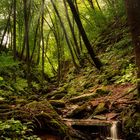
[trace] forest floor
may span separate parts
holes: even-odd
[[[62,135],[62,137],[71,136],[73,140],[92,140],[96,138],[103,139],[101,136],[105,135],[106,138],[111,134],[103,134],[105,129],[112,124],[113,121],[117,121],[120,125],[120,138],[125,138],[129,140],[136,139],[136,140],[140,138],[140,107],[140,102],[137,95],[136,82],[136,70],[134,62],[134,56],[131,41],[131,37],[126,24],[124,21],[117,21],[103,31],[94,42],[94,48],[96,51],[103,64],[103,68],[99,71],[85,58],[85,65],[77,72],[71,63],[67,65],[67,69],[64,69],[61,81],[58,87],[55,77],[50,82],[46,82],[43,89],[38,83],[40,75],[38,71],[33,70],[34,75],[33,80],[32,89],[27,89],[27,82],[23,73],[26,73],[26,66],[24,65],[12,63],[12,66],[9,62],[12,59],[5,56],[1,63],[4,63],[7,59],[8,63],[0,72],[1,73],[0,80],[0,120],[7,120],[12,118],[20,120],[25,123],[32,121],[36,135],[37,134],[44,131],[49,133],[53,132],[54,135]],[[56,140],[61,138],[56,137],[48,136],[52,139]],[[42,139],[46,139],[42,133],[41,135]],[[16,73],[12,72],[16,69]],[[13,79],[15,75],[17,79]],[[98,133],[102,133],[100,137]]]
[[[85,63],[85,67],[80,70],[78,74],[76,73],[74,68],[69,63],[69,70],[65,71],[62,82],[58,88],[51,91],[42,98],[47,98],[56,111],[61,117],[64,122],[69,126],[73,126],[79,129],[84,128],[82,131],[90,136],[97,129],[100,133],[104,133],[101,126],[108,125],[108,121],[111,125],[113,121],[117,121],[121,124],[119,130],[120,138],[131,139],[139,139],[137,134],[136,134],[139,130],[139,115],[140,117],[139,108],[140,102],[137,95],[136,82],[136,70],[134,62],[134,57],[131,38],[128,27],[123,18],[121,21],[117,21],[103,31],[93,43],[94,48],[98,53],[99,58],[102,60],[103,66],[101,71],[96,70],[86,59]],[[97,126],[90,131],[90,125]],[[109,137],[111,134],[102,134]],[[94,139],[94,135],[93,137],[90,139]],[[105,139],[100,137],[99,139]]]

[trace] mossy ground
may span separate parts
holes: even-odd
[[[12,62],[12,66],[11,64],[9,68],[9,62],[4,68],[0,70],[0,112],[7,111],[20,110],[25,112],[28,114],[19,117],[19,118],[26,117],[23,119],[35,120],[36,124],[43,128],[48,126],[48,128],[56,133],[65,134],[67,133],[67,126],[61,121],[61,117],[84,118],[97,118],[116,119],[120,121],[125,125],[123,131],[126,137],[133,137],[140,138],[139,133],[140,119],[139,106],[139,101],[137,97],[136,88],[136,67],[135,67],[133,50],[131,38],[126,21],[125,23],[124,19],[116,23],[114,22],[111,27],[104,30],[94,42],[93,46],[96,51],[103,64],[101,71],[98,71],[86,58],[83,66],[79,71],[75,73],[75,68],[67,67],[65,71],[64,76],[59,87],[58,87],[54,78],[52,83],[46,82],[46,87],[42,90],[41,86],[38,79],[34,76],[37,72],[31,75],[35,78],[32,82],[32,88],[29,90],[27,87],[27,80],[25,80],[25,76],[24,72],[26,71],[23,64]],[[10,113],[8,117],[14,117],[13,113]],[[16,70],[16,74],[13,73],[13,66]],[[16,79],[13,79],[13,75],[16,75]],[[2,115],[0,114],[1,119],[3,119]],[[129,111],[129,116],[127,116]]]

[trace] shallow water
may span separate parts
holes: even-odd
[[[58,136],[50,135],[51,134],[47,134],[40,136],[41,140],[60,140],[62,139]]]
[[[111,127],[110,130],[112,140],[118,140],[118,133],[117,130],[118,132],[117,127],[117,122],[113,122]]]

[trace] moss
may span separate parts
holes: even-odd
[[[107,111],[107,108],[105,107],[105,103],[99,103],[97,107],[95,109],[93,115],[99,114],[105,111]]]
[[[51,100],[49,101],[52,106],[59,107],[63,107],[61,108],[65,107],[65,102],[62,100]]]
[[[50,98],[53,99],[60,99],[66,95],[67,93],[68,92],[64,89],[59,89],[57,90],[56,90],[52,92],[47,94],[46,96],[49,100]]]
[[[88,104],[86,103],[78,107],[68,114],[67,115],[68,118],[79,118],[77,119],[82,118],[87,115],[87,112]],[[86,115],[85,116],[85,114],[86,114]]]
[[[58,100],[63,98],[66,94],[67,93],[58,93],[51,97],[52,100]]]
[[[60,119],[59,117],[50,116],[52,115],[48,113],[43,113],[45,112],[41,113],[37,115],[36,116],[37,121],[36,119],[35,121],[37,125],[38,126],[36,126],[38,130],[39,128],[43,130],[45,130],[52,133],[62,136],[62,135],[66,135],[66,134],[68,127],[64,124],[63,123]]]
[[[61,134],[65,134],[68,128],[68,127],[61,122],[61,123],[57,120],[56,119],[52,119],[51,122],[54,127],[55,125],[55,127],[59,132]]]

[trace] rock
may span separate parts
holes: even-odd
[[[90,117],[91,118],[92,118],[96,115],[104,112],[108,110],[107,109],[105,106],[105,103],[99,103],[97,107],[95,109],[93,113]]]
[[[65,107],[65,102],[62,100],[49,100],[50,104],[55,107],[57,108],[61,108]]]
[[[49,99],[60,99],[64,97],[67,93],[67,91],[66,90],[62,91],[56,90],[52,92],[47,94],[46,97]]]
[[[51,97],[51,100],[59,100],[63,98],[66,94],[67,93],[58,93],[54,95]]]
[[[87,103],[84,104],[80,106],[77,106],[75,109],[70,112],[67,113],[66,117],[71,118],[81,119],[88,116],[88,114],[91,114],[92,110],[89,104]]]

